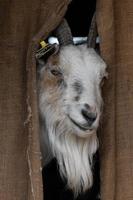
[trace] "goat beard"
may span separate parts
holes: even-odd
[[[93,176],[92,172],[93,162],[93,156],[96,151],[98,147],[98,141],[97,137],[96,132],[90,134],[85,138],[80,137],[73,133],[73,129],[66,127],[66,122],[65,124],[62,119],[62,122],[54,123],[54,127],[49,124],[48,131],[48,135],[50,148],[52,149],[52,153],[56,158],[58,162],[60,174],[62,178],[63,178],[67,181],[67,185],[74,193],[75,197],[82,192],[84,192],[92,186],[93,182]]]

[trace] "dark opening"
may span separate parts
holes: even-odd
[[[81,36],[83,37],[88,35],[88,33],[91,22],[92,17],[96,7],[96,0],[73,0],[70,5],[69,4],[68,10],[65,17],[67,20],[71,29],[72,33],[72,34],[74,37]]]

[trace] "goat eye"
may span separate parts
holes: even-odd
[[[60,71],[58,70],[53,69],[50,71],[52,75],[57,76],[61,76],[62,75]]]

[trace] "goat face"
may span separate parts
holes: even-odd
[[[42,152],[45,164],[47,164],[53,156],[56,157],[59,165],[60,174],[67,179],[68,187],[72,189],[76,195],[92,186],[93,181],[92,170],[91,168],[93,155],[96,151],[98,146],[96,134],[96,130],[98,126],[101,113],[102,102],[100,85],[103,78],[106,74],[106,66],[103,60],[96,54],[94,50],[83,45],[79,46],[69,45],[61,48],[58,54],[51,56],[40,72],[39,87],[39,105],[42,122],[41,144]]]
[[[101,83],[106,74],[105,70],[106,66],[102,59],[97,55],[93,49],[88,49],[85,45],[81,45],[77,47],[70,45],[66,47],[64,47],[60,50],[59,54],[51,56],[44,68],[41,71],[41,82],[40,105],[42,115],[45,115],[45,118],[48,117],[48,121],[53,119],[54,124],[57,126],[59,121],[64,121],[66,126],[75,134],[81,137],[85,137],[97,130],[101,113],[102,102],[101,93]]]

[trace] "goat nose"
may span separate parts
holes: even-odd
[[[86,121],[88,122],[89,126],[91,126],[93,124],[97,117],[97,114],[94,112],[89,111],[89,109],[82,109],[82,111],[81,112]]]

